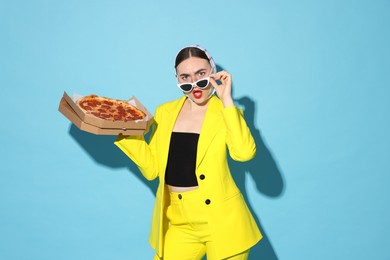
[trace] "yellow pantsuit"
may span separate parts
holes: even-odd
[[[262,237],[256,223],[231,175],[228,165],[227,147],[232,160],[245,161],[252,159],[256,152],[255,143],[240,110],[234,106],[225,108],[218,97],[214,96],[210,99],[199,137],[196,164],[196,175],[199,186],[198,190],[205,204],[205,215],[215,247],[216,259],[222,259],[246,251],[258,242]],[[164,240],[169,224],[166,212],[170,202],[170,194],[165,185],[165,170],[167,162],[171,133],[178,115],[186,97],[184,96],[180,99],[163,104],[156,109],[154,126],[149,145],[141,136],[129,136],[122,139],[118,139],[115,143],[124,153],[132,159],[146,179],[151,180],[159,177],[159,186],[157,190],[149,242],[159,257],[164,257]]]

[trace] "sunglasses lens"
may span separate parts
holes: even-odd
[[[196,84],[199,88],[203,88],[207,87],[209,82],[208,79],[201,79],[203,80],[198,80],[200,81],[196,82]]]
[[[191,90],[192,89],[192,85],[190,84],[181,84],[180,87],[182,90],[187,92]]]

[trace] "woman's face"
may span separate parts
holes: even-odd
[[[194,57],[190,57],[179,64],[176,69],[177,75],[178,83],[192,83],[204,78],[208,77],[211,73],[211,67],[209,62],[205,59]],[[209,95],[212,90],[209,83],[209,86],[203,89],[201,89],[196,86],[195,85],[190,93],[186,93],[195,103],[200,104],[207,102]]]

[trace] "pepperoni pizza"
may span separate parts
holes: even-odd
[[[102,119],[114,121],[121,121],[126,122],[128,121],[144,119],[147,116],[144,112],[133,106],[125,101],[104,97],[92,94],[82,98],[77,102],[80,107],[87,113],[95,116]]]

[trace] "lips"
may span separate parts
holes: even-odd
[[[193,94],[192,92],[193,96],[197,99],[200,99],[202,97],[203,93],[201,90],[193,90]]]

